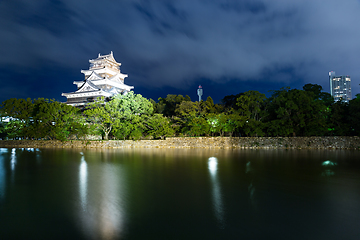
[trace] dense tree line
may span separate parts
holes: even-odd
[[[329,93],[323,92],[321,85],[311,84],[306,84],[302,90],[286,88],[274,91],[272,91],[272,95],[268,98],[263,94],[256,91],[250,91],[233,95],[225,96],[222,100],[220,104],[214,104],[210,96],[205,101],[197,102],[192,102],[188,96],[184,97],[180,95],[169,95],[165,98],[159,98],[158,103],[153,102],[154,110],[158,113],[170,118],[171,125],[177,136],[290,136],[347,136],[360,134],[360,127],[358,121],[360,118],[360,96],[352,100],[348,103],[342,101],[334,102],[333,97]]]
[[[105,99],[100,99],[88,105],[82,110],[72,106],[46,99],[11,99],[7,100],[2,103],[0,112],[2,119],[0,130],[2,139],[56,139],[61,140],[74,139],[78,139],[88,135],[102,135],[104,139],[139,139],[143,137],[160,138],[175,134],[170,125],[169,119],[160,114],[154,113],[154,107],[150,100],[144,98],[139,94],[135,94],[130,91],[127,95],[116,95],[111,101],[105,103]]]
[[[92,103],[82,110],[53,100],[43,99],[9,99],[2,103],[0,113],[3,120],[0,126],[0,138],[21,139],[55,139],[64,140],[72,138],[81,138],[87,135],[102,135],[104,139],[135,139],[147,138],[162,139],[167,136],[339,136],[360,135],[360,95],[348,103],[341,101],[335,102],[329,93],[323,92],[321,86],[314,84],[306,84],[302,90],[286,88],[274,91],[268,99],[264,94],[254,91],[250,91],[224,97],[219,105],[214,103],[210,96],[204,101],[199,101],[192,102],[189,96],[175,95],[170,94],[165,98],[159,98],[157,102],[145,98],[138,94],[131,92],[125,95],[117,95],[107,102],[102,98]]]

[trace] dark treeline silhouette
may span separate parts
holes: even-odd
[[[269,98],[257,91],[250,91],[233,95],[225,96],[222,100],[220,104],[214,104],[210,96],[205,101],[197,102],[191,102],[188,96],[184,97],[180,95],[169,95],[165,98],[159,98],[158,103],[153,102],[155,111],[165,116],[170,118],[173,128],[177,135],[182,136],[284,136],[288,137],[295,136],[342,136],[359,135],[360,131],[359,121],[360,113],[360,100],[359,96],[348,103],[341,101],[335,102],[332,96],[328,93],[324,92],[320,85],[312,84],[306,84],[302,90],[286,88],[274,91]]]
[[[152,139],[163,138],[167,136],[265,136],[274,137],[281,136],[285,137],[304,136],[345,136],[360,135],[360,95],[347,103],[343,101],[335,102],[330,94],[322,91],[322,86],[314,84],[306,84],[302,90],[286,88],[273,91],[269,98],[257,91],[250,91],[224,97],[220,104],[215,104],[210,96],[204,101],[191,101],[190,96],[174,95],[170,94],[163,98],[159,98],[157,102],[151,99],[144,98],[139,94],[130,93],[126,95],[118,95],[105,104],[103,99],[92,103],[84,110],[46,99],[9,99],[2,103],[0,112],[3,119],[10,120],[1,122],[0,130],[2,139],[57,139],[64,140],[72,138],[79,138],[89,135],[102,135],[104,139]]]

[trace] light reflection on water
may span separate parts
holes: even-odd
[[[84,157],[82,152],[79,153],[82,155],[81,160],[79,172],[79,185],[80,193],[81,205],[83,209],[83,211],[86,211],[87,203],[87,164]]]
[[[0,203],[3,198],[4,200],[5,190],[6,181],[5,177],[6,171],[4,164],[5,166],[5,160],[1,153],[3,152],[1,148],[0,151],[0,182]]]
[[[253,183],[254,181],[253,177],[251,175],[254,175],[252,166],[250,161],[246,163],[246,167],[245,174],[250,175],[250,181],[249,186],[248,184],[249,199],[252,206],[253,207],[256,209],[256,205],[255,192],[256,191],[255,186]]]
[[[333,171],[333,167],[337,165],[337,163],[327,160],[323,162],[322,165],[324,169],[321,174],[321,176],[326,177],[330,177],[335,175],[335,172]]]
[[[215,157],[210,157],[208,160],[208,168],[210,172],[211,176],[212,190],[212,194],[213,206],[216,218],[218,222],[218,224],[221,229],[225,228],[225,224],[224,209],[221,191],[220,184],[217,176],[218,164],[218,159]]]
[[[125,194],[122,184],[122,178],[124,177],[120,166],[114,166],[110,164],[107,164],[99,169],[98,168],[91,172],[91,166],[88,165],[85,159],[85,154],[81,153],[81,160],[79,168],[79,187],[80,207],[78,211],[78,214],[84,234],[90,239],[119,239],[120,236],[123,229],[123,225],[125,210],[124,202],[122,198]]]
[[[358,239],[351,236],[360,236],[360,231],[357,227],[360,220],[360,164],[352,159],[360,159],[360,152],[338,151],[260,151],[185,150],[144,149],[114,150],[104,149],[100,150],[0,149],[0,239],[35,239],[220,239],[340,239]],[[8,233],[7,238],[2,238],[4,233]]]
[[[11,170],[13,171],[15,170],[16,160],[16,150],[14,147],[11,151],[11,163],[10,161],[11,165]]]

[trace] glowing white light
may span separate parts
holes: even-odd
[[[82,156],[81,161],[79,172],[79,180],[80,192],[81,204],[83,208],[85,208],[87,204],[87,164],[84,156]]]
[[[123,199],[125,188],[123,180],[124,174],[121,169],[110,164],[103,164],[99,169],[96,165],[97,171],[93,173],[90,163],[85,161],[85,155],[81,152],[81,161],[79,169],[79,198],[80,202],[78,214],[82,228],[89,239],[118,239],[122,232],[125,220],[124,203],[124,199]]]
[[[8,151],[7,148],[0,148],[0,152],[3,153],[7,152]]]
[[[208,160],[208,167],[212,176],[215,176],[217,171],[218,159],[214,157],[210,157]]]
[[[326,162],[325,160],[322,164],[322,166],[334,166],[338,164],[333,162],[332,162],[328,160]]]
[[[124,206],[121,197],[124,192],[123,180],[120,176],[124,174],[119,174],[118,169],[116,169],[111,166],[106,166],[102,175],[101,183],[104,185],[102,195],[101,203],[99,209],[99,225],[101,233],[104,239],[110,239],[120,235],[124,222]]]
[[[210,157],[208,160],[208,168],[212,177],[211,179],[212,185],[212,191],[213,205],[216,218],[218,222],[220,228],[224,228],[225,227],[224,214],[224,210],[222,198],[221,189],[218,179],[217,180],[218,159],[214,157]]]
[[[13,148],[11,154],[11,163],[10,161],[11,165],[11,170],[15,170],[16,160],[16,155],[15,148]]]

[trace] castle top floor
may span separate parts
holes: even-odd
[[[113,56],[113,52],[111,50],[111,53],[107,55],[102,55],[99,53],[98,57],[95,59],[90,59],[89,61],[90,65],[89,70],[93,70],[92,71],[104,68],[107,68],[118,73],[120,73],[120,69],[121,63],[116,62],[116,61]]]
[[[102,55],[99,53],[97,58],[89,60],[90,65],[89,70],[81,70],[81,71],[85,76],[85,80],[89,78],[93,73],[94,72],[99,76],[103,78],[110,78],[117,75],[118,76],[123,80],[128,75],[120,73],[120,69],[121,63],[118,63],[114,58],[112,50],[111,53],[106,55]]]

